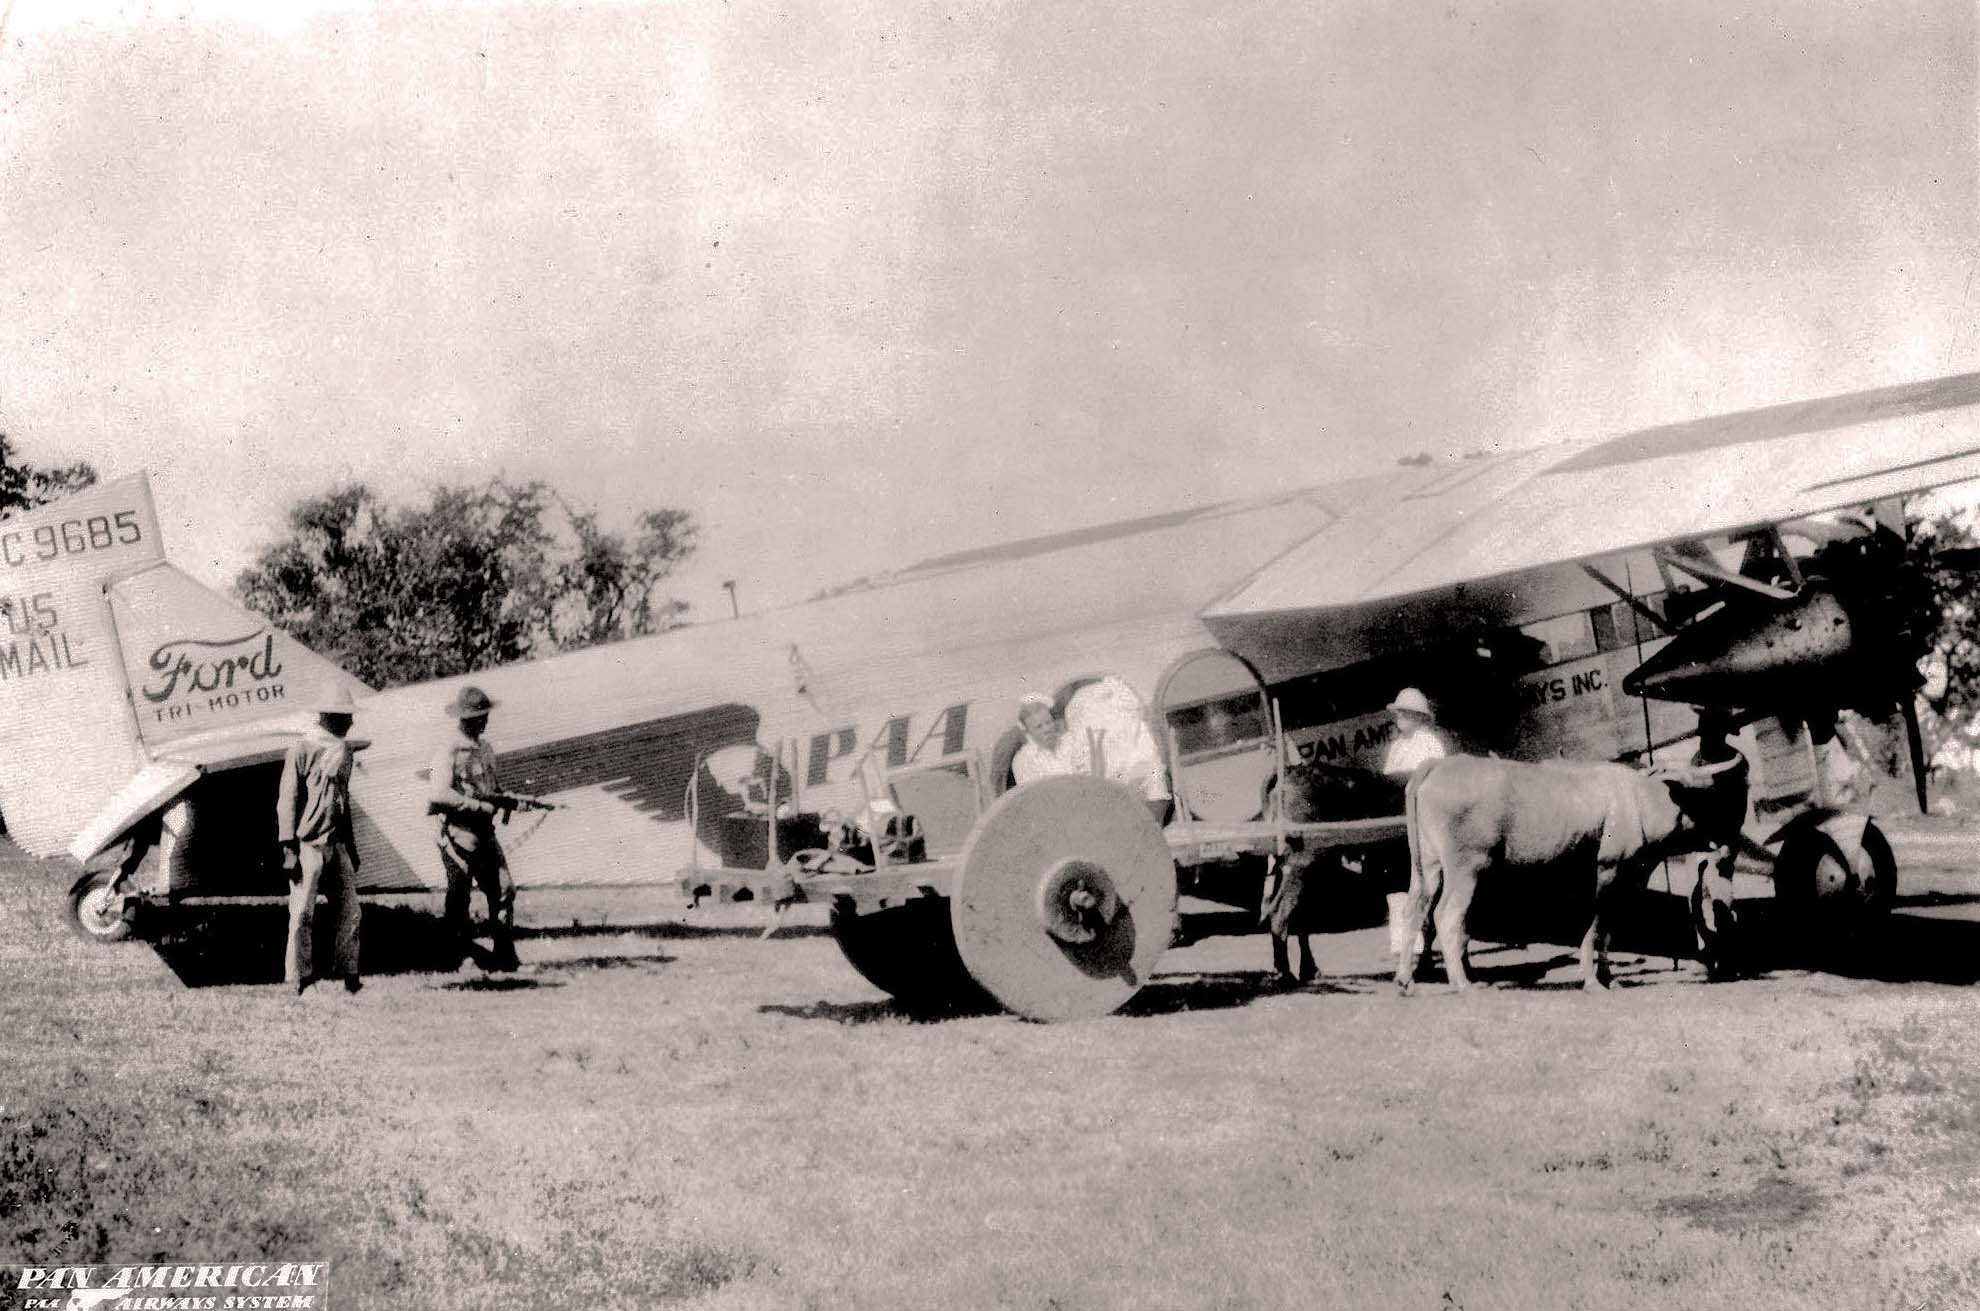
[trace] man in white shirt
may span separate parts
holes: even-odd
[[[1398,732],[1383,761],[1382,772],[1386,775],[1407,778],[1421,764],[1445,757],[1451,750],[1448,738],[1435,724],[1431,706],[1422,692],[1410,686],[1402,690],[1387,707],[1398,725]]]
[[[1072,698],[1063,716],[1057,713],[1054,702],[1040,693],[1028,693],[1019,700],[1019,719],[1028,739],[1012,761],[1013,778],[1017,785],[1054,774],[1095,774],[1125,784],[1143,799],[1155,821],[1165,823],[1172,808],[1167,772],[1137,696],[1123,680],[1110,676],[1082,687]]]
[[[1081,734],[1069,732],[1066,722],[1058,715],[1050,698],[1038,693],[1027,693],[1019,701],[1019,722],[1028,740],[1018,751],[1012,762],[1014,784],[1021,786],[1038,778],[1061,774],[1085,774],[1091,771],[1089,747]]]

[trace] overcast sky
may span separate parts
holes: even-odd
[[[726,614],[725,576],[751,609],[946,550],[1369,471],[1408,453],[1520,445],[1980,367],[1969,294],[1979,250],[1975,10],[1969,0],[1892,3],[1522,0],[1493,4],[899,2],[350,6],[0,0],[0,422],[32,460],[92,459],[106,475],[149,467],[172,554],[195,574],[224,583],[277,533],[294,498],[351,478],[406,500],[436,481],[539,476],[623,523],[642,506],[682,505],[704,522],[704,551],[678,588],[703,618]]]

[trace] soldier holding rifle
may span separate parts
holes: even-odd
[[[459,729],[431,766],[429,811],[438,816],[438,845],[446,881],[445,918],[465,961],[473,952],[470,912],[471,887],[479,886],[488,906],[492,952],[489,969],[511,971],[519,965],[513,941],[514,884],[505,854],[495,832],[495,824],[516,811],[555,809],[548,802],[502,793],[494,753],[483,737],[494,701],[478,687],[465,686],[446,709],[456,719]]]

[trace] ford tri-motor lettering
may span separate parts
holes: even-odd
[[[159,645],[150,656],[146,664],[156,677],[143,687],[144,698],[155,704],[166,702],[175,696],[222,692],[255,687],[279,676],[283,667],[276,658],[273,632],[260,628],[242,637],[218,641],[180,639]]]

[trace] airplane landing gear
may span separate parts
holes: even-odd
[[[1889,911],[1896,898],[1897,866],[1889,842],[1874,822],[1858,815],[1828,814],[1793,825],[1783,841],[1774,876],[1776,906],[1789,932],[1810,945],[1841,946]]]
[[[117,870],[100,870],[83,875],[73,886],[69,895],[70,925],[81,937],[92,942],[111,943],[124,941],[133,934],[138,901],[118,889],[119,876]]]

